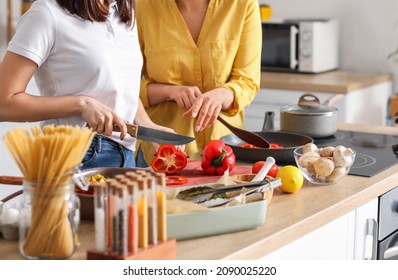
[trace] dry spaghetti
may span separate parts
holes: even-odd
[[[69,126],[60,126],[46,125],[41,130],[39,126],[28,129],[18,128],[7,133],[2,139],[23,174],[25,182],[31,186],[31,224],[21,248],[25,255],[53,258],[65,258],[72,255],[74,250],[74,236],[68,218],[68,206],[65,200],[65,188],[71,181],[74,168],[80,164],[93,139],[95,133],[91,129]]]

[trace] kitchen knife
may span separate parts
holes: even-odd
[[[191,142],[196,139],[194,138],[178,134],[167,132],[146,127],[132,124],[127,124],[127,131],[129,135],[136,138],[144,141],[153,142],[161,144],[183,145]],[[121,132],[118,126],[114,126],[112,131]]]

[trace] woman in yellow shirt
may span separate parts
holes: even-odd
[[[244,108],[251,103],[258,91],[260,82],[262,33],[258,0],[136,0],[137,22],[141,49],[144,56],[143,79],[141,83],[140,97],[148,114],[155,123],[172,128],[178,133],[195,137],[196,141],[189,143],[184,150],[191,156],[202,151],[207,142],[232,133],[216,120],[219,114],[231,124],[240,127],[244,126]],[[155,153],[151,144],[141,142],[141,148],[144,152],[146,162],[150,163]]]

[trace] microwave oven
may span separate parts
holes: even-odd
[[[262,44],[261,65],[262,70],[269,71],[297,72],[310,73],[319,73],[332,70],[338,68],[339,56],[339,42],[338,21],[334,19],[288,19],[281,21],[262,21],[263,40]]]

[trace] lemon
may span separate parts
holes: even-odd
[[[287,193],[293,193],[298,191],[302,186],[304,182],[304,178],[302,173],[300,169],[299,169],[295,166],[291,165],[287,165],[280,168],[277,173],[276,178],[280,178],[281,180],[281,184],[280,189]]]

